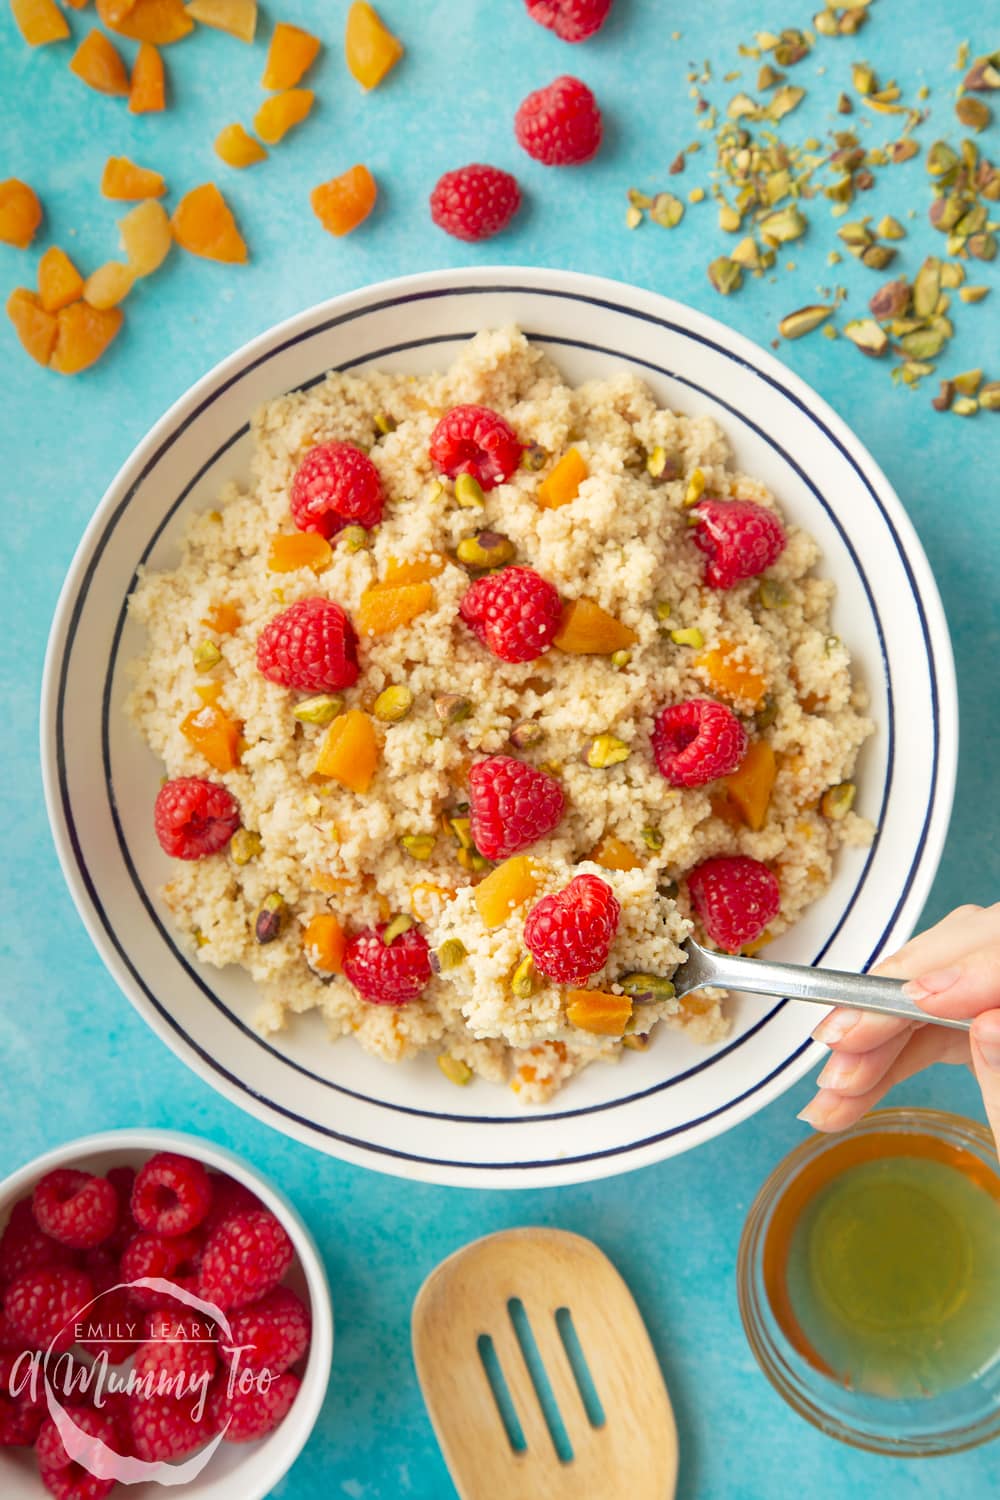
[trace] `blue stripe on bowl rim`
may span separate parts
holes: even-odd
[[[773,376],[711,338],[665,318],[604,298],[558,288],[500,283],[425,290],[376,300],[311,326],[243,364],[174,427],[152,455],[112,513],[95,544],[75,599],[62,648],[56,703],[56,759],[62,810],[77,866],[101,925],[132,979],[179,1041],[230,1085],[296,1125],[361,1151],[428,1165],[468,1170],[501,1171],[566,1167],[637,1151],[704,1125],[758,1093],[795,1062],[811,1044],[806,1041],[753,1086],[706,1114],[635,1142],[590,1153],[532,1161],[458,1161],[407,1152],[351,1137],[296,1113],[236,1077],[182,1028],[145,982],[118,939],[97,892],[78,837],[69,796],[64,733],[65,694],[73,642],[100,557],[135,492],[181,434],[235,383],[289,348],[361,317],[427,299],[484,294],[536,295],[574,301],[642,321],[705,346],[766,382],[814,423],[858,475],[890,533],[911,589],[920,622],[931,690],[932,786],[915,852],[895,906],[864,967],[877,957],[894,925],[921,860],[923,846],[940,790],[940,708],[937,669],[926,615],[905,548],[882,501],[856,459],[809,405]],[[371,1098],[321,1077],[278,1051],[244,1023],[202,982],[164,929],[135,870],[123,835],[110,773],[109,718],[113,676],[125,615],[124,604],[114,634],[102,697],[102,754],[109,804],[122,855],[137,893],[161,936],[192,980],[235,1027],[292,1069],[347,1096],[386,1110],[468,1125],[544,1124],[623,1106],[664,1091],[712,1065],[750,1039],[786,1005],[783,999],[732,1043],[681,1074],[643,1091],[601,1104],[541,1115],[472,1116],[422,1110]],[[880,644],[889,710],[887,765],[880,810],[884,809],[892,782],[895,738],[891,683],[882,627],[869,581],[838,518],[806,473],[772,438],[738,410],[682,374],[639,358],[584,341],[527,333],[541,344],[578,347],[652,370],[712,399],[749,427],[787,462],[812,492],[842,536],[869,600]],[[413,348],[439,342],[455,343],[470,335],[449,333],[382,348],[332,368],[346,369]],[[157,527],[143,554],[144,559],[193,485],[248,428],[246,424],[205,463]],[[866,880],[877,845],[877,835],[851,897],[839,921],[812,962],[818,964],[841,929]],[[305,390],[324,378],[321,374],[299,388]]]

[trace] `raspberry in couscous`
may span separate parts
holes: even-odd
[[[392,1062],[429,1048],[455,1083],[481,1074],[538,1103],[588,1062],[647,1047],[654,1028],[712,1043],[726,1035],[725,995],[707,990],[678,1001],[669,982],[689,931],[721,947],[752,951],[785,929],[827,888],[839,846],[869,841],[872,827],[852,809],[855,756],[872,729],[845,647],[831,631],[832,584],[813,573],[820,554],[760,482],[738,471],[716,423],[659,407],[644,384],[627,370],[572,388],[541,349],[512,327],[477,334],[447,372],[425,376],[331,373],[321,385],[268,402],[253,418],[253,476],[191,522],[177,567],[143,575],[129,605],[149,636],[129,700],[130,715],[167,770],[154,821],[163,848],[178,861],[162,897],[200,962],[245,967],[260,986],[259,1028],[274,1033],[319,1009],[331,1031]]]

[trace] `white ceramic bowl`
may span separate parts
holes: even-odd
[[[485,268],[420,275],[351,293],[292,318],[240,350],[195,385],[152,430],[111,485],[80,545],[58,606],[46,662],[41,748],[49,813],[64,871],[85,923],[113,976],[153,1028],[200,1075],[253,1114],[324,1151],[385,1171],[446,1183],[522,1187],[612,1174],[683,1150],[743,1120],[799,1078],[820,1055],[809,1036],[818,1016],[810,1006],[737,998],[733,1036],[710,1052],[668,1033],[618,1067],[592,1067],[546,1108],[526,1109],[506,1090],[480,1083],[459,1092],[427,1056],[393,1069],[346,1042],[330,1045],[318,1015],[303,1017],[283,1038],[262,1040],[248,1024],[256,1003],[248,976],[191,963],[175,942],[156,892],[170,869],[153,836],[151,812],[161,768],[122,717],[126,664],[144,644],[124,610],[139,565],[172,565],[186,519],[213,504],[223,482],[248,472],[248,416],[263,399],[317,381],[327,369],[372,365],[420,373],[445,364],[476,329],[515,322],[550,350],[572,382],[630,366],[674,409],[716,416],[743,467],[769,484],[787,514],[815,535],[839,594],[833,620],[868,686],[878,731],[861,756],[859,806],[880,828],[873,849],[844,851],[831,889],[773,949],[777,957],[862,969],[910,933],[933,878],[949,818],[957,751],[957,707],[950,641],[932,574],[906,514],[871,457],[830,408],[774,358],[713,320],[657,295],[609,281],[552,270]]]
[[[205,1139],[174,1131],[138,1128],[98,1133],[63,1144],[32,1160],[0,1182],[0,1230],[5,1226],[14,1202],[28,1194],[40,1178],[52,1169],[68,1167],[102,1173],[119,1164],[137,1167],[155,1152],[170,1151],[188,1155],[244,1183],[281,1222],[295,1247],[296,1261],[285,1280],[310,1307],[312,1322],[311,1344],[300,1388],[288,1415],[269,1436],[253,1444],[222,1444],[202,1472],[182,1487],[187,1500],[263,1500],[293,1464],[312,1432],[327,1390],[333,1352],[333,1310],[329,1286],[318,1248],[301,1216],[280,1190],[239,1156]],[[44,1500],[46,1492],[39,1479],[32,1450],[0,1447],[0,1493],[4,1500]],[[128,1493],[132,1500],[153,1500],[163,1494],[162,1485],[151,1482],[115,1488],[115,1495]]]

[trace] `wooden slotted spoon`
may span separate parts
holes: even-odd
[[[456,1252],[430,1273],[415,1301],[412,1323],[413,1350],[418,1378],[437,1438],[462,1500],[674,1500],[679,1450],[672,1407],[646,1328],[628,1287],[606,1256],[589,1239],[557,1229],[523,1228],[492,1234]],[[522,1305],[573,1455],[559,1457],[511,1312],[511,1303]],[[593,1425],[555,1316],[567,1308],[604,1417]],[[513,1447],[480,1352],[484,1337],[491,1342],[525,1442],[522,1452]]]

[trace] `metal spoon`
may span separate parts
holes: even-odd
[[[678,998],[708,986],[824,1004],[834,1004],[967,1031],[970,1026],[970,1020],[942,1018],[930,1015],[902,994],[903,981],[866,974],[857,974],[770,961],[766,958],[734,956],[706,949],[689,937],[682,946],[688,960],[673,973],[672,980]]]

